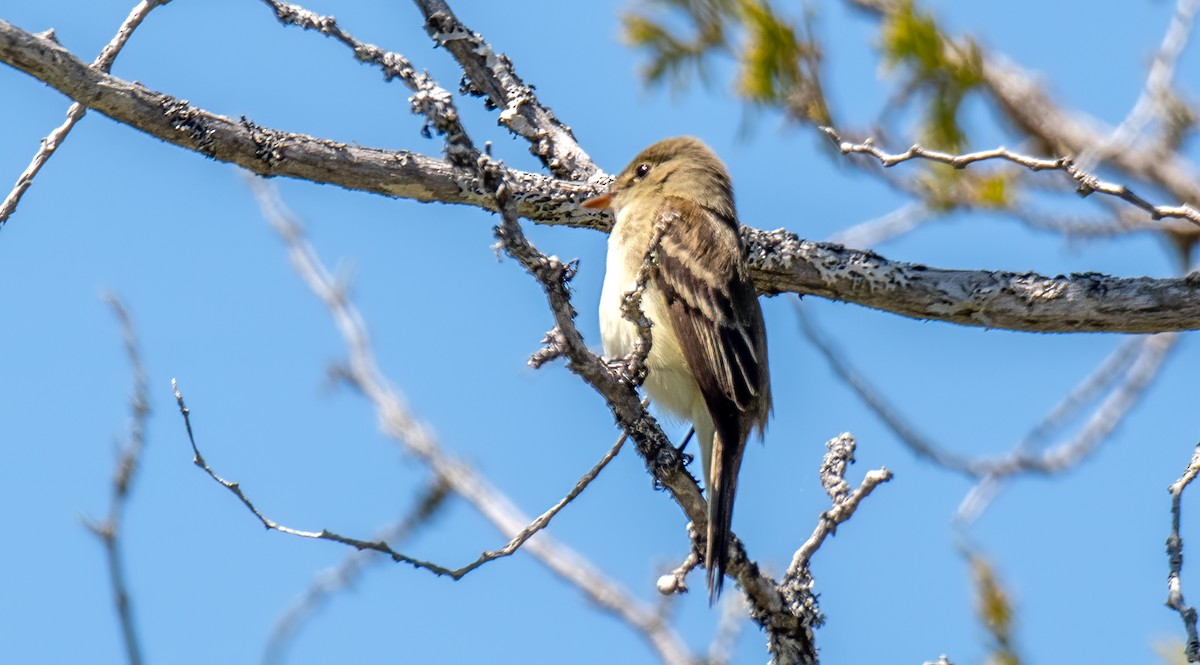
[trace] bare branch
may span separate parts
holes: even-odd
[[[373,45],[361,42],[340,27],[332,16],[322,16],[296,5],[276,0],[262,0],[272,8],[281,23],[319,32],[333,38],[352,49],[358,60],[376,65],[383,71],[386,80],[399,79],[414,93],[410,100],[413,112],[425,116],[428,124],[424,131],[428,137],[428,125],[434,128],[446,138],[446,156],[451,163],[460,167],[473,164],[479,154],[462,124],[451,93],[437,85],[427,73],[417,71],[410,61],[400,54],[383,50]]]
[[[649,280],[656,266],[660,244],[668,226],[678,214],[673,212],[656,222],[644,258],[634,277],[634,288],[623,295],[620,309],[623,317],[635,326],[637,337],[633,348],[627,356],[616,361],[622,374],[622,379],[636,387],[641,386],[647,375],[646,361],[652,348],[652,323],[645,314],[641,306],[643,296]]]
[[[524,138],[530,143],[530,151],[558,178],[568,181],[606,183],[608,178],[594,166],[589,155],[578,145],[569,127],[561,123],[554,114],[537,99],[532,87],[524,83],[516,73],[512,63],[505,55],[496,53],[480,34],[472,31],[461,23],[444,0],[414,0],[425,20],[425,30],[435,42],[451,52],[464,72],[464,92],[486,97],[488,107],[501,109],[499,122],[515,134]]]
[[[268,637],[263,659],[264,664],[282,663],[286,649],[304,622],[324,605],[332,595],[352,586],[368,564],[384,561],[373,552],[367,551],[357,551],[345,557],[341,563],[319,573],[308,588],[285,610]],[[413,532],[426,523],[444,506],[452,488],[444,480],[436,477],[419,497],[413,510],[404,520],[379,532],[377,540],[389,542],[401,542],[407,539]]]
[[[66,138],[75,125],[86,113],[86,108],[81,102],[74,102],[68,109],[65,121],[42,140],[41,146],[26,169],[22,172],[12,190],[0,205],[0,228],[11,217],[36,176]],[[99,71],[107,73],[118,55],[134,32],[150,12],[156,7],[167,4],[170,0],[143,0],[135,6],[114,37],[102,50],[91,66]]]
[[[1024,166],[1032,171],[1055,170],[1064,172],[1075,181],[1077,193],[1084,197],[1097,192],[1117,197],[1146,211],[1155,220],[1166,218],[1183,218],[1200,225],[1200,211],[1188,204],[1173,206],[1154,205],[1136,194],[1126,186],[1104,181],[1082,169],[1070,158],[1038,158],[1013,152],[1002,147],[958,155],[927,149],[916,143],[901,153],[889,153],[882,150],[869,140],[856,144],[842,140],[834,128],[822,127],[822,131],[831,138],[843,154],[856,153],[868,154],[876,158],[883,166],[888,167],[914,159],[923,159],[949,165],[961,169],[977,162],[989,160],[1004,160]]]
[[[379,372],[361,315],[323,265],[302,235],[302,231],[272,192],[265,191],[266,183],[256,182],[266,218],[281,224],[276,227],[289,246],[294,266],[309,286],[328,308],[349,349],[350,359],[346,377],[374,404],[383,431],[425,464],[503,533],[511,537],[520,533],[531,521],[503,494],[465,463],[444,452],[434,436],[409,412],[401,396]],[[678,635],[658,619],[657,615],[580,555],[542,531],[539,538],[526,541],[522,550],[532,555],[552,572],[577,588],[599,607],[624,621],[646,640],[666,663],[673,665],[691,663],[692,659]]]
[[[359,550],[372,550],[386,555],[396,562],[409,564],[419,569],[427,570],[439,576],[447,576],[457,579],[456,571],[435,564],[410,557],[391,548],[387,543],[380,540],[370,541],[344,536],[327,530],[318,531],[304,531],[283,525],[265,516],[253,503],[242,490],[239,482],[227,480],[219,475],[209,466],[196,445],[190,418],[190,410],[186,407],[183,397],[175,379],[172,379],[172,388],[180,412],[184,419],[187,432],[194,454],[193,462],[215,481],[233,493],[246,508],[268,529],[299,537],[336,542],[354,547]]]
[[[1174,14],[1152,63],[1143,88],[1133,108],[1123,121],[1115,128],[1102,144],[1088,149],[1081,154],[1078,161],[1090,168],[1093,159],[1107,160],[1111,155],[1131,149],[1144,129],[1153,119],[1155,115],[1161,115],[1164,110],[1164,103],[1171,93],[1171,84],[1179,57],[1188,41],[1200,2],[1196,0],[1177,0]]]
[[[104,298],[112,307],[120,325],[125,349],[133,373],[133,390],[130,397],[131,418],[127,438],[119,453],[108,515],[103,522],[87,522],[88,528],[99,537],[104,546],[113,590],[114,602],[122,633],[127,658],[130,665],[139,665],[143,662],[125,576],[119,541],[121,523],[145,441],[145,425],[150,412],[146,386],[147,380],[132,322],[122,302],[112,294],[105,294]]]
[[[580,478],[570,492],[561,500],[537,518],[499,550],[486,554],[490,555],[490,560],[511,554],[539,531],[546,527],[554,516],[579,495],[598,475],[617,454],[627,439],[627,433],[622,433],[614,445],[590,471]],[[485,562],[481,556],[480,565]]]
[[[982,83],[998,104],[1006,117],[1023,131],[1060,154],[1081,154],[1091,147],[1102,144],[1113,132],[1099,121],[1082,113],[1065,111],[1055,103],[1036,78],[1005,59],[992,54],[975,44],[970,56],[979,60],[974,66],[981,70]],[[1182,202],[1193,206],[1200,201],[1200,181],[1191,163],[1175,154],[1167,154],[1158,146],[1142,146],[1110,154],[1110,163],[1134,177],[1154,183]],[[853,6],[882,15],[892,15],[904,6],[904,0],[847,0]],[[953,40],[944,39],[941,53],[948,63],[963,64],[964,53],[955,47]]]
[[[1030,273],[944,270],[888,260],[874,253],[803,240],[783,229],[769,232],[743,227],[755,284],[761,293],[807,293],[910,317],[1005,329],[1044,332],[1152,332],[1200,329],[1200,278],[1117,278],[1091,273],[1052,277]],[[496,202],[477,182],[474,172],[417,153],[364,148],[266,128],[212,114],[169,96],[96,72],[53,42],[29,34],[0,19],[0,61],[11,64],[114,119],[172,143],[262,175],[293,177],[396,197],[472,205],[494,211]],[[537,222],[609,230],[613,218],[578,206],[581,200],[596,193],[598,188],[509,169],[505,175],[518,214]]]
[[[1180,337],[1175,333],[1163,333],[1133,340],[1121,346],[1044,417],[1010,452],[997,456],[972,458],[951,452],[922,435],[872,386],[818,330],[803,309],[797,305],[796,309],[801,331],[826,359],[833,370],[893,432],[901,442],[916,454],[946,469],[978,479],[978,483],[966,494],[955,513],[955,521],[962,525],[970,524],[981,514],[1012,477],[1022,473],[1055,474],[1072,468],[1091,455],[1127,416],[1164,365],[1165,359]],[[1036,449],[1041,440],[1093,400],[1107,387],[1108,392],[1076,434],[1043,452]]]
[[[28,34],[0,18],[0,61],[20,69],[102,114],[165,141],[219,161],[234,163],[258,175],[291,177],[341,186],[349,189],[423,201],[469,204],[487,209],[493,202],[474,182],[474,172],[455,167],[450,162],[407,151],[372,149],[259,126],[247,119],[235,120],[192,106],[188,102],[91,69],[53,41]],[[558,217],[560,224],[575,219],[580,226],[607,230],[611,219],[579,207],[576,202],[596,193],[595,186],[567,183],[536,174],[514,172],[514,197],[521,214],[536,219]]]
[[[503,169],[486,157],[480,162],[481,180],[494,191],[502,222],[496,228],[496,235],[507,253],[521,264],[539,282],[554,316],[562,350],[569,368],[603,396],[620,427],[630,435],[656,483],[668,490],[695,528],[693,533],[701,533],[707,523],[707,509],[695,480],[683,467],[679,451],[670,444],[656,422],[642,406],[632,385],[610,370],[607,363],[589,350],[575,326],[568,284],[572,272],[555,257],[546,257],[527,240],[511,205]],[[775,582],[750,561],[741,542],[735,536],[731,538],[728,574],[736,579],[746,594],[750,605],[750,617],[767,631],[769,648],[777,663],[815,663],[815,649],[807,606],[794,606],[788,603]]]
[[[829,242],[856,248],[866,249],[908,233],[937,217],[924,203],[910,203],[874,219],[868,220],[839,231],[829,237]]]
[[[1169,561],[1168,596],[1165,604],[1180,614],[1187,636],[1185,652],[1188,662],[1200,662],[1200,636],[1197,631],[1197,613],[1194,607],[1186,604],[1183,597],[1181,575],[1183,560],[1183,542],[1180,532],[1182,493],[1200,472],[1200,444],[1198,444],[1186,469],[1179,479],[1168,488],[1172,496],[1171,507],[1171,531],[1167,541],[1167,552]]]
[[[810,537],[795,553],[781,583],[787,584],[805,575],[812,557],[827,537],[835,532],[838,526],[851,518],[861,502],[874,491],[877,486],[892,479],[893,475],[888,469],[882,468],[868,472],[859,487],[852,491],[844,479],[845,471],[854,460],[856,442],[849,433],[844,433],[826,443],[827,451],[821,469],[821,481],[831,499],[832,507],[821,515],[817,525]]]
[[[918,319],[947,321],[969,326],[1036,332],[1123,332],[1138,333],[1200,329],[1200,273],[1181,278],[1116,278],[1096,273],[1076,273],[1051,277],[1027,272],[949,270],[889,260],[873,252],[803,240],[783,229],[767,232],[743,227],[756,287],[763,294],[796,293],[852,303]]]
[[[577,496],[615,455],[624,441],[624,436],[617,443],[591,471],[582,478],[565,498],[518,533],[502,548],[492,551],[486,551],[475,561],[456,569],[450,569],[434,563],[420,560],[396,551],[383,540],[368,541],[341,535],[325,529],[318,531],[304,531],[281,524],[265,516],[246,495],[238,482],[224,479],[209,466],[196,446],[190,423],[190,412],[185,405],[180,391],[173,379],[173,387],[175,398],[186,423],[190,442],[194,452],[194,463],[203,470],[214,480],[232,492],[259,520],[268,529],[299,537],[336,542],[354,547],[359,550],[372,550],[386,555],[398,563],[405,563],[440,576],[446,576],[458,580],[490,561],[509,556],[531,537],[547,525],[553,517],[568,503]]]
[[[1161,368],[1166,356],[1178,340],[1176,333],[1165,333],[1142,338],[1137,355],[1130,362],[1127,370],[1075,436],[1044,452],[1030,452],[1026,443],[1018,444],[1011,453],[995,457],[970,458],[951,453],[919,434],[839,352],[822,336],[799,305],[796,309],[801,331],[827,359],[835,373],[853,389],[860,397],[914,453],[950,470],[975,478],[1000,477],[1029,472],[1047,474],[1058,473],[1073,467],[1093,452],[1099,444],[1107,438],[1133,407]],[[1030,435],[1042,436],[1041,428],[1058,418],[1060,409],[1077,410],[1076,404],[1059,404]],[[1076,389],[1091,395],[1091,389],[1082,386]]]

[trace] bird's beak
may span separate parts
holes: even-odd
[[[610,208],[613,196],[611,192],[606,192],[606,193],[590,198],[582,202],[582,207],[592,209],[596,209],[601,210]]]

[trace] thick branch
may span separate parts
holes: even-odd
[[[473,173],[453,167],[449,162],[410,152],[368,148],[261,127],[244,118],[236,120],[193,107],[188,102],[94,70],[53,41],[32,35],[0,19],[0,59],[102,114],[165,141],[220,161],[236,164],[259,175],[292,177],[400,198],[466,204],[489,209],[493,201],[473,184]],[[580,211],[575,201],[595,192],[589,187],[559,182],[537,174],[514,173],[514,198],[520,213],[533,219],[604,229],[610,224],[589,211]]]
[[[873,252],[802,240],[786,230],[766,231],[743,228],[743,237],[747,240],[757,289],[771,295],[787,292],[813,295],[866,306],[913,318],[946,321],[964,325],[1034,332],[1113,332],[1138,333],[1200,329],[1200,276],[1194,274],[1184,278],[1119,278],[1096,273],[1076,273],[1051,277],[1029,272],[947,270],[889,260]]]
[[[916,318],[946,321],[966,325],[1039,332],[1112,332],[1143,333],[1200,329],[1200,279],[1117,278],[1092,273],[1052,277],[1029,273],[943,270],[890,261],[874,253],[801,240],[785,230],[767,231],[745,228],[754,278],[760,292],[811,294]],[[36,37],[0,19],[0,60],[20,69],[91,108],[160,139],[266,176],[288,176],[401,198],[463,204],[494,210],[494,199],[480,188],[472,171],[453,167],[449,162],[410,152],[365,148],[267,128],[213,114],[169,96],[93,70],[54,42]],[[509,169],[505,176],[518,214],[536,222],[608,230],[612,217],[581,208],[577,203],[594,192],[595,187]]]
[[[79,102],[75,102],[68,108],[66,120],[56,128],[43,140],[39,149],[35,154],[29,166],[20,175],[13,189],[0,205],[0,227],[4,224],[15,211],[22,197],[32,184],[33,180],[70,133],[73,128],[86,114],[86,107]],[[142,23],[150,12],[157,7],[165,4],[171,0],[142,0],[133,9],[111,41],[102,50],[91,66],[98,70],[107,73],[117,57],[134,32]]]

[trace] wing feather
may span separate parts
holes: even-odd
[[[728,431],[740,439],[755,425],[763,425],[770,408],[769,385],[764,324],[755,289],[746,268],[741,243],[734,226],[722,220],[715,224],[696,218],[702,216],[717,217],[713,213],[685,199],[666,197],[658,215],[668,223],[660,243],[657,276],[686,360],[716,421],[727,419]],[[723,423],[713,422],[720,430]]]
[[[756,291],[749,276],[736,221],[680,197],[665,197],[657,219],[666,225],[659,246],[656,281],[665,298],[673,328],[686,362],[698,385],[714,427],[710,459],[706,461],[709,510],[706,564],[710,602],[719,594],[728,562],[733,506],[742,456],[749,432],[756,427],[763,432],[771,407],[765,329]]]

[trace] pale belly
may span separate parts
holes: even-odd
[[[655,404],[677,418],[693,421],[702,414],[706,420],[707,411],[698,387],[685,361],[680,345],[669,324],[668,314],[661,294],[651,281],[643,293],[642,304],[643,311],[652,324],[651,334],[652,344],[647,360],[647,377],[643,386]],[[623,252],[616,246],[618,234],[610,236],[605,276],[599,310],[601,337],[605,353],[609,358],[631,354],[637,341],[636,325],[622,317],[621,307],[625,294],[634,289],[636,273],[642,262],[626,262]]]

